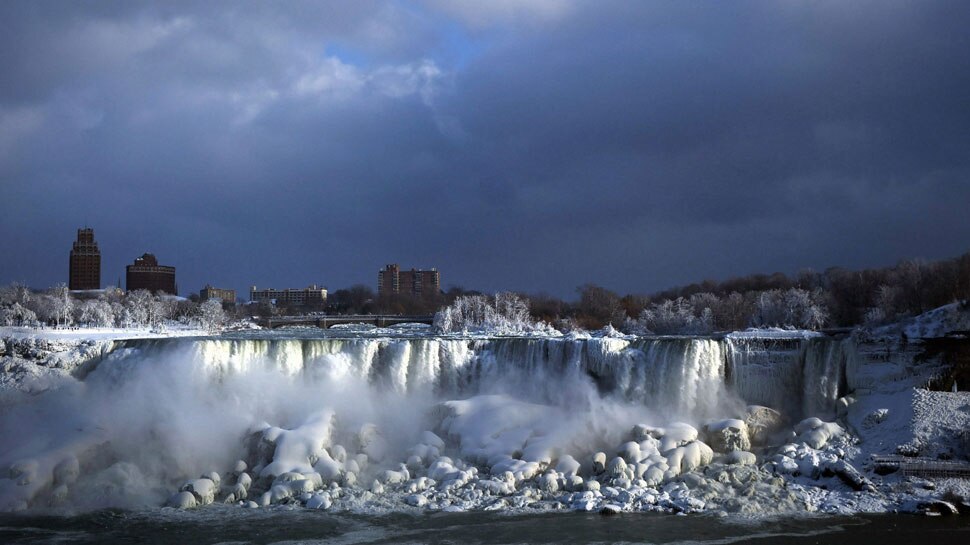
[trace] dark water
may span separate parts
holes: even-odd
[[[756,520],[692,516],[629,514],[606,517],[596,514],[566,513],[535,515],[511,515],[484,513],[365,515],[335,514],[302,510],[269,509],[258,512],[226,508],[183,513],[166,510],[147,512],[105,511],[73,517],[0,515],[0,544],[64,543],[69,544],[104,543],[193,544],[226,543],[335,543],[346,544],[429,543],[433,544],[604,543],[814,544],[875,543],[879,545],[970,544],[970,517],[929,517],[912,515],[784,517]]]

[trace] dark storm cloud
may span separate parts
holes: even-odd
[[[148,250],[177,267],[183,295],[207,282],[243,289],[250,284],[284,287],[323,281],[332,288],[367,282],[384,262],[442,268],[445,283],[484,289],[544,290],[568,296],[574,286],[591,280],[621,291],[648,291],[704,278],[807,267],[884,265],[906,256],[942,257],[967,251],[970,160],[970,44],[966,35],[970,6],[959,2],[584,3],[549,0],[539,2],[201,3],[2,3],[0,16],[10,30],[0,35],[0,252],[0,283],[23,279],[38,287],[63,281],[74,227],[92,224],[104,252],[103,283],[113,283],[133,257]]]

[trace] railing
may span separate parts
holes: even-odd
[[[895,469],[905,476],[948,478],[970,478],[970,463],[955,461],[949,461],[924,458],[912,458],[894,455],[886,456],[873,456],[872,459],[875,466],[890,469]]]
[[[420,323],[429,324],[433,323],[434,315],[314,315],[312,316],[296,316],[264,318],[259,321],[264,327],[273,328],[291,325],[310,325],[325,329],[331,326],[341,324],[361,323],[370,324],[381,327],[406,323]]]

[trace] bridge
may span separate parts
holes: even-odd
[[[285,326],[313,326],[325,329],[338,324],[354,324],[359,323],[385,327],[406,323],[415,323],[432,324],[434,316],[430,315],[312,315],[308,316],[295,316],[262,318],[257,321],[261,326],[272,329]]]

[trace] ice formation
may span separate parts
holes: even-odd
[[[837,510],[843,505],[808,484],[828,478],[850,490],[871,490],[872,484],[850,463],[854,450],[850,433],[834,421],[854,377],[853,341],[818,337],[644,338],[604,335],[549,338],[476,338],[408,337],[159,339],[120,341],[105,355],[79,368],[71,379],[38,395],[8,391],[0,415],[0,436],[10,438],[0,450],[0,510],[157,506],[192,508],[220,501],[252,508],[295,502],[312,509],[466,509],[566,508],[583,510],[748,511],[788,509]]]

